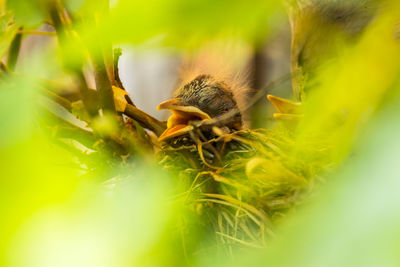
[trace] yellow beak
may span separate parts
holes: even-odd
[[[200,121],[212,119],[209,115],[198,108],[193,106],[183,106],[180,99],[172,99],[163,102],[157,106],[157,110],[161,110],[166,109],[170,110],[172,114],[169,118],[167,122],[167,129],[159,136],[158,141],[164,141],[174,137],[180,136],[189,132],[193,130],[193,126],[187,124],[191,121]]]
[[[282,121],[292,121],[297,122],[301,117],[302,119],[302,114],[300,113],[301,103],[296,103],[289,100],[277,97],[272,95],[268,95],[267,97],[268,99],[273,105],[277,110],[280,113],[275,113],[273,114],[274,118],[275,118]]]

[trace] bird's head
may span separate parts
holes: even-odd
[[[186,134],[194,128],[189,122],[198,122],[208,120],[214,120],[215,124],[219,126],[226,126],[232,129],[241,129],[242,125],[242,118],[233,94],[228,85],[221,81],[215,79],[209,75],[200,75],[177,90],[174,94],[173,98],[161,103],[156,110],[168,109],[172,113],[167,122],[167,128],[159,138],[162,141]],[[226,118],[219,120],[224,114]]]

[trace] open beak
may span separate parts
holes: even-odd
[[[268,95],[267,97],[268,99],[273,105],[279,113],[274,113],[273,116],[277,119],[284,122],[292,122],[296,123],[304,116],[300,113],[301,103],[296,103],[289,100],[277,97],[272,95]]]
[[[211,119],[209,115],[198,108],[193,106],[186,106],[182,105],[180,99],[172,99],[163,102],[157,106],[157,110],[161,110],[166,109],[170,110],[172,114],[169,118],[167,122],[167,129],[159,136],[158,140],[163,141],[175,137],[180,136],[189,132],[193,129],[193,126],[188,124],[191,121],[200,121],[207,120]]]

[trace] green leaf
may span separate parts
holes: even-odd
[[[17,23],[22,24],[26,27],[39,25],[45,18],[45,10],[46,12],[45,3],[47,1],[39,0],[8,0],[7,3],[7,7],[13,11],[15,15],[15,19]]]
[[[140,42],[157,36],[162,37],[165,43],[187,48],[198,46],[200,42],[206,41],[218,37],[241,37],[250,41],[256,41],[265,36],[260,37],[260,28],[263,32],[267,32],[271,27],[271,22],[284,15],[280,2],[276,0],[266,1],[258,0],[246,5],[245,1],[237,1],[223,0],[219,1],[203,0],[190,1],[172,0],[151,0],[147,1],[131,0],[119,0],[116,5],[111,8],[110,16],[110,20],[103,20],[103,28],[116,42],[121,41]]]
[[[0,16],[0,58],[3,58],[7,52],[14,37],[17,31],[18,27],[18,25],[14,24],[12,24],[12,15],[10,12]]]

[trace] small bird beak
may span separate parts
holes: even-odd
[[[268,95],[267,97],[268,99],[273,105],[277,110],[280,113],[274,113],[273,116],[277,119],[284,122],[298,122],[303,115],[300,113],[301,103],[292,102],[292,101],[274,96],[272,95]]]
[[[170,110],[172,114],[169,118],[167,122],[167,129],[159,136],[158,140],[163,141],[175,137],[180,136],[191,131],[194,126],[187,124],[191,121],[200,121],[212,119],[209,115],[198,108],[193,106],[186,106],[182,105],[181,100],[177,98],[175,99],[167,100],[158,105],[157,110],[161,110],[166,109]]]

